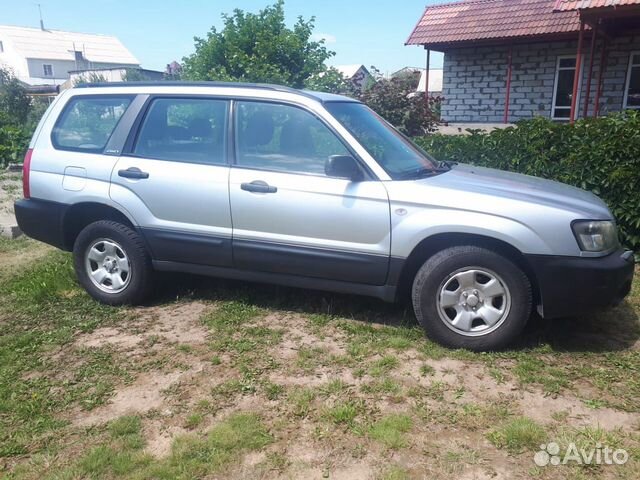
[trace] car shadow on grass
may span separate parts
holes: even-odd
[[[327,315],[398,328],[415,328],[418,323],[408,302],[392,304],[373,298],[266,284],[210,278],[193,275],[167,273],[158,275],[152,304],[161,304],[180,298],[188,298],[197,300],[239,301],[267,310],[278,310],[308,315]],[[613,352],[633,348],[640,338],[640,321],[638,314],[629,302],[625,301],[617,307],[573,318],[543,319],[534,313],[523,333],[510,350],[520,351],[547,345],[555,352]]]
[[[533,315],[524,333],[520,346],[525,347],[534,345],[547,344],[555,351],[603,353],[619,351],[634,348],[640,338],[640,319],[633,307],[627,300],[616,307],[593,312],[589,314],[573,317],[553,319],[542,319],[537,315]]]

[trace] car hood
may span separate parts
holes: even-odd
[[[465,200],[466,209],[475,210],[469,207],[470,196],[492,197],[499,201],[494,202],[495,206],[511,201],[519,203],[535,204],[568,211],[575,213],[577,217],[588,219],[611,219],[612,215],[604,202],[592,193],[561,183],[530,176],[493,169],[462,164],[453,165],[451,170],[443,174],[415,181],[420,187],[453,190],[461,193]],[[486,204],[486,198],[483,203],[484,208]]]

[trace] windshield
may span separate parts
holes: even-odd
[[[438,171],[437,162],[432,159],[423,151],[400,133],[381,117],[364,104],[352,102],[326,102],[325,107],[362,145],[369,153],[393,179],[400,179],[407,178],[412,172],[427,171]]]

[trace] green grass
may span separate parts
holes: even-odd
[[[520,453],[526,450],[534,451],[538,449],[541,444],[545,443],[547,436],[545,429],[540,425],[527,417],[518,417],[507,422],[500,427],[490,432],[487,437],[496,447],[504,449],[513,454]]]
[[[408,443],[406,435],[411,429],[413,423],[410,416],[403,414],[393,414],[385,417],[379,420],[370,427],[369,432],[369,436],[373,439],[380,442],[387,447],[391,449],[398,449],[406,447]]]
[[[383,480],[407,480],[412,477],[407,469],[397,465],[392,465],[385,470],[380,478]]]
[[[365,413],[366,406],[362,400],[356,400],[350,399],[345,401],[340,401],[333,406],[326,409],[324,413],[324,417],[337,425],[347,426],[352,428],[355,427],[357,417]]]
[[[92,448],[72,465],[59,472],[52,473],[48,478],[54,479],[65,478],[112,478],[135,479],[151,478],[168,480],[179,479],[201,478],[218,473],[248,451],[259,450],[274,440],[258,416],[251,413],[237,413],[229,417],[214,427],[203,437],[192,435],[178,437],[173,443],[170,455],[162,460],[158,460],[143,452],[145,443],[141,434],[141,423],[139,417],[123,417],[109,424],[109,437],[101,444]]]
[[[0,310],[7,318],[0,323],[0,457],[29,453],[56,442],[55,432],[67,424],[56,414],[76,405],[85,409],[90,409],[105,402],[112,391],[115,383],[127,379],[128,375],[120,360],[107,349],[79,349],[74,352],[70,345],[76,332],[88,332],[109,319],[126,317],[121,310],[98,305],[75,284],[69,255],[56,252],[34,266],[26,269],[18,276],[0,284],[1,305],[12,307]],[[63,347],[74,356],[52,359],[53,353]]]
[[[569,386],[570,382],[567,371],[560,367],[553,366],[543,358],[537,358],[533,356],[523,356],[518,359],[513,372],[522,384],[537,384],[541,385],[544,391],[548,393],[557,394]]]
[[[187,417],[185,422],[185,426],[188,430],[192,430],[196,428],[200,425],[201,425],[204,420],[205,416],[201,413],[192,413]]]
[[[208,303],[202,321],[209,333],[204,344],[164,344],[161,336],[144,341],[145,356],[131,358],[117,346],[81,347],[77,336],[109,324],[124,328],[134,310],[101,306],[89,298],[76,284],[69,254],[54,252],[9,278],[0,277],[0,456],[16,478],[132,478],[225,478],[237,475],[244,453],[261,450],[261,461],[256,467],[259,476],[291,476],[296,459],[285,456],[283,446],[301,440],[301,432],[312,436],[320,452],[342,448],[355,459],[366,459],[369,446],[383,451],[383,460],[374,466],[376,478],[407,478],[417,473],[403,459],[431,454],[434,477],[461,476],[467,465],[485,462],[459,442],[435,451],[438,439],[423,438],[433,428],[447,431],[453,442],[489,440],[495,447],[509,452],[514,468],[527,468],[538,445],[555,439],[562,445],[574,441],[585,446],[598,441],[640,453],[637,435],[599,429],[574,428],[575,421],[565,413],[550,412],[546,427],[518,415],[527,414],[516,398],[494,396],[494,391],[479,397],[470,385],[435,380],[438,359],[458,359],[464,363],[456,374],[465,379],[467,364],[488,381],[526,389],[538,395],[575,396],[591,409],[607,407],[634,412],[640,411],[640,351],[627,346],[639,337],[640,282],[635,281],[632,295],[623,306],[591,318],[544,323],[544,329],[511,350],[484,354],[447,350],[425,339],[422,330],[398,308],[353,298],[256,285],[248,286],[205,281],[204,286],[183,294]],[[163,418],[160,409],[84,429],[69,423],[70,413],[103,406],[117,389],[134,380],[140,371],[187,370],[187,360],[202,361],[210,374],[226,380],[211,389],[196,376],[163,392],[172,412],[172,424],[193,431],[176,441],[168,457],[157,459],[146,454],[143,424]],[[267,315],[300,314],[307,335],[314,335],[318,343],[300,342],[295,357],[283,356],[279,343],[288,336],[287,328],[268,324]],[[204,433],[205,427],[224,410],[245,401],[258,402],[257,413],[232,415]],[[320,341],[326,337],[347,350],[339,356]],[[31,243],[3,245],[0,240],[0,252],[21,251]],[[402,375],[401,362],[410,362],[419,375]],[[583,331],[599,341],[576,341]],[[291,386],[311,376],[316,377],[311,385]],[[619,475],[634,478],[633,465]],[[401,405],[409,414],[389,414]],[[329,459],[322,469],[332,475]],[[351,371],[355,380],[341,380]],[[328,380],[313,387],[320,376]],[[196,397],[188,396],[195,385]]]
[[[399,363],[398,359],[392,355],[386,355],[381,358],[374,361],[370,369],[369,373],[374,377],[378,377],[383,375],[398,367]]]
[[[380,394],[391,395],[395,396],[399,395],[402,390],[402,386],[397,382],[391,378],[386,377],[379,380],[375,380],[361,386],[361,392],[369,394]]]
[[[8,253],[22,251],[34,246],[34,242],[33,241],[24,236],[21,236],[16,239],[10,239],[4,236],[0,236],[0,254],[4,253]]]
[[[296,387],[289,392],[287,396],[287,400],[291,406],[292,412],[295,417],[306,417],[311,413],[313,406],[313,402],[316,397],[316,393],[313,389],[309,388]]]

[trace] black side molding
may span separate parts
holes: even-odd
[[[281,274],[320,278],[372,285],[385,285],[389,268],[389,256],[309,247],[235,238],[233,242],[233,256],[235,268]]]
[[[232,266],[231,238],[165,230],[143,228],[139,228],[148,245],[155,260],[214,266]]]
[[[396,300],[396,287],[388,285],[379,286],[348,282],[274,273],[262,272],[210,266],[161,261],[154,260],[153,265],[156,270],[168,272],[180,272],[213,277],[262,283],[275,284],[292,287],[366,296],[378,298],[384,301],[392,303]]]

